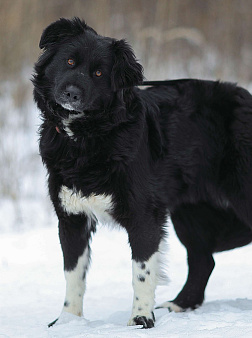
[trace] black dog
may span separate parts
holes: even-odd
[[[40,46],[44,51],[35,66],[34,85],[34,96],[43,118],[43,123],[40,130],[40,153],[48,171],[49,193],[59,220],[59,232],[64,258],[64,265],[67,287],[63,311],[81,316],[86,275],[90,254],[89,240],[96,227],[97,221],[118,223],[127,230],[132,253],[134,294],[132,315],[128,325],[140,324],[148,328],[154,326],[154,294],[159,274],[158,257],[168,214],[172,218],[178,237],[187,249],[189,269],[187,282],[177,297],[171,302],[161,305],[177,312],[196,307],[203,302],[206,284],[214,266],[213,253],[245,245],[252,241],[252,97],[247,91],[232,84],[188,79],[167,82],[165,86],[157,86],[142,90],[135,87],[143,82],[142,68],[129,45],[124,41],[100,36],[82,21],[75,17],[73,20],[61,19],[51,24],[42,34]]]

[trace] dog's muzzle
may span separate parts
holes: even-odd
[[[82,98],[82,93],[80,89],[76,86],[72,85],[68,85],[64,90],[57,93],[56,92],[55,98],[56,102],[61,105],[64,109],[72,111],[83,112],[84,108],[84,106]]]

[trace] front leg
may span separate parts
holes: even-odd
[[[90,251],[88,246],[86,246],[81,256],[78,257],[77,263],[74,268],[70,270],[64,269],[65,278],[66,282],[66,291],[64,304],[62,312],[68,312],[77,316],[83,316],[83,298],[86,287],[86,273],[89,263],[90,255]]]
[[[132,313],[128,325],[141,325],[145,328],[150,328],[154,326],[155,318],[153,313],[155,300],[155,291],[159,275],[159,246],[162,238],[160,229],[158,228],[153,233],[153,228],[149,228],[147,224],[143,229],[135,229],[135,231],[129,233],[129,238],[132,251],[132,283],[134,292]]]
[[[157,283],[158,271],[158,252],[156,252],[147,260],[137,261],[133,259],[132,264],[132,283],[134,292],[132,314],[130,319],[127,325],[143,325],[144,328],[150,328],[154,326],[155,317],[153,312],[155,300],[155,291]]]
[[[59,235],[64,258],[64,270],[66,282],[66,291],[64,304],[61,315],[67,312],[77,316],[83,316],[83,297],[86,285],[86,274],[88,266],[89,266],[90,254],[89,240],[91,236],[91,232],[94,227],[93,222],[84,215],[66,215],[59,220]],[[49,326],[53,325],[57,320],[52,323]]]

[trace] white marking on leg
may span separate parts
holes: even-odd
[[[86,285],[86,273],[89,262],[89,250],[90,249],[86,248],[82,256],[79,257],[76,267],[70,271],[65,271],[66,287],[66,293],[64,305],[63,312],[68,312],[73,314],[77,316],[82,316],[83,312],[83,296],[85,291]]]
[[[65,212],[69,214],[77,214],[84,213],[89,217],[97,220],[102,223],[109,223],[114,222],[110,213],[113,210],[112,197],[111,195],[98,195],[92,194],[88,197],[84,197],[81,192],[76,190],[75,188],[71,189],[63,185],[59,193],[59,197],[62,206]]]
[[[134,317],[139,316],[144,316],[148,319],[152,319],[152,312],[154,308],[155,296],[155,291],[158,279],[158,251],[151,256],[149,260],[142,262],[137,262],[133,260],[132,264],[133,280],[132,282],[134,291],[132,314],[130,319],[127,325],[135,325]]]
[[[161,304],[156,307],[157,309],[162,308],[166,308],[170,311],[176,312],[176,313],[185,311],[184,310],[184,309],[174,303],[170,301],[167,301]]]

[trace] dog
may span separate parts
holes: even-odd
[[[142,67],[129,44],[124,40],[119,40],[99,35],[80,18],[67,19],[62,18],[47,27],[42,34],[39,46],[43,51],[35,65],[33,79],[35,101],[41,112],[42,122],[40,129],[40,154],[48,172],[49,194],[59,221],[59,235],[64,258],[64,269],[66,281],[66,294],[62,313],[66,312],[79,316],[83,316],[83,297],[85,289],[86,275],[90,260],[90,237],[95,231],[97,222],[118,224],[126,229],[132,253],[133,288],[134,292],[132,312],[128,325],[140,325],[144,328],[154,327],[154,295],[159,276],[159,255],[166,233],[167,218],[171,217],[178,237],[187,250],[189,271],[187,280],[183,288],[174,300],[165,302],[160,306],[176,312],[193,309],[202,304],[206,285],[214,267],[213,253],[248,245],[252,239],[252,97],[248,91],[234,84],[194,79],[185,79],[169,81],[162,85],[139,89],[144,80]]]

